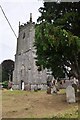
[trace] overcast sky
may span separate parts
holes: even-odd
[[[18,30],[19,20],[21,24],[23,23],[27,23],[25,22],[29,21],[29,18],[31,12],[33,17],[33,22],[36,22],[38,17],[39,15],[40,17],[40,12],[39,14],[38,10],[42,5],[43,7],[43,3],[42,0],[0,0],[0,4],[2,7],[4,11],[12,26],[17,36],[18,34]],[[16,46],[17,40],[9,26],[1,10],[1,7],[0,9],[0,63],[4,60],[9,59],[16,60],[13,58],[15,58],[14,56],[16,52]]]

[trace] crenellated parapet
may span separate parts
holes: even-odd
[[[32,22],[32,13],[30,13],[30,20],[26,23],[20,25],[20,21],[19,24],[19,32],[20,32],[27,28],[35,25],[35,22]]]

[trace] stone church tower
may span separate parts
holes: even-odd
[[[32,90],[35,86],[36,85],[38,85],[39,88],[44,89],[46,88],[46,84],[47,76],[45,71],[43,70],[40,72],[38,72],[37,67],[35,63],[35,59],[34,59],[36,55],[36,52],[34,47],[35,35],[35,24],[36,23],[32,22],[32,14],[30,14],[30,21],[24,24],[25,25],[20,25],[20,22],[19,25],[19,34],[17,40],[17,46],[15,58],[15,66],[13,74],[13,80],[14,86],[13,84],[13,89],[26,89],[24,88],[28,89],[29,85]]]

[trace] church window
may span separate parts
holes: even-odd
[[[25,33],[23,33],[23,40],[25,37]]]

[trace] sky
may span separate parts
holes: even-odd
[[[18,36],[18,30],[19,22],[20,20],[20,24],[27,23],[25,22],[29,21],[30,17],[30,13],[32,13],[32,16],[33,22],[36,22],[38,17],[40,16],[40,14],[38,10],[39,8],[43,6],[43,4],[42,0],[0,0],[0,4],[4,11],[9,21],[17,36]],[[15,60],[16,49],[17,39],[12,31],[1,10],[1,7],[0,9],[0,63],[4,60],[8,59]]]

